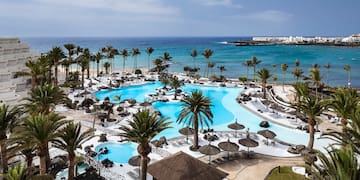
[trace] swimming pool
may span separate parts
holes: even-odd
[[[119,144],[121,143],[106,142],[108,143],[103,143],[95,147],[95,151],[98,153],[97,158],[99,161],[103,160],[107,158],[117,163],[128,163],[129,158],[135,155],[137,155],[136,148],[136,144],[132,143],[125,143]],[[99,154],[100,149],[105,147],[108,149],[108,153],[106,154]]]
[[[243,124],[253,132],[263,129],[258,125],[263,119],[255,115],[239,105],[236,101],[236,97],[244,89],[240,88],[232,88],[220,87],[204,86],[189,84],[187,84],[180,89],[185,92],[190,92],[194,90],[201,90],[203,94],[211,99],[213,105],[211,108],[214,115],[213,124],[211,127],[217,130],[230,130],[226,126],[237,118],[239,123]],[[134,98],[139,102],[144,102],[146,94],[154,93],[156,88],[162,87],[161,82],[155,82],[136,86],[131,86],[123,88],[119,88],[112,90],[105,90],[99,91],[94,95],[99,99],[103,99],[106,97],[110,97],[111,101],[115,103],[119,103],[119,100],[114,100],[114,96],[121,95],[121,100],[130,98]],[[181,102],[155,102],[153,105],[155,109],[159,110],[164,117],[168,117],[173,123],[170,125],[174,128],[167,129],[159,134],[156,138],[163,136],[169,138],[179,136],[178,130],[184,126],[176,123],[177,117],[181,110]],[[271,123],[268,129],[277,133],[277,138],[286,142],[307,144],[308,140],[308,136],[306,133],[296,130],[290,129]]]
[[[63,170],[58,173],[57,172],[56,179],[56,180],[60,180],[67,179],[68,177],[68,168],[67,168]],[[85,172],[85,170],[88,166],[88,165],[84,163],[80,165],[78,165],[78,174],[81,174]]]

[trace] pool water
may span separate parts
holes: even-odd
[[[98,153],[97,158],[99,161],[103,160],[107,158],[117,163],[127,163],[129,158],[137,154],[136,151],[136,145],[132,143],[125,143],[119,144],[121,143],[116,143],[106,142],[108,143],[103,143],[95,147],[95,151]],[[102,148],[106,148],[105,147],[108,149],[108,153],[106,154],[99,154],[99,150]]]
[[[213,105],[211,108],[214,116],[211,128],[218,130],[231,130],[226,126],[230,123],[234,122],[236,118],[241,125],[242,123],[245,127],[244,132],[248,127],[252,133],[264,129],[259,126],[259,124],[263,119],[255,115],[241,106],[236,102],[236,98],[243,89],[239,88],[212,87],[187,84],[181,88],[183,92],[187,92],[189,93],[194,90],[201,90],[205,96],[209,97]],[[108,96],[113,103],[118,102],[111,98],[117,95],[122,95],[121,100],[130,98],[134,98],[139,102],[144,102],[145,95],[149,93],[154,93],[156,88],[162,87],[160,81],[143,85],[121,88],[110,90],[100,91],[96,93],[96,97],[101,100]],[[169,138],[179,136],[178,130],[186,125],[176,123],[177,117],[181,110],[181,102],[155,102],[153,104],[154,108],[160,111],[163,117],[168,117],[172,123],[171,126],[174,127],[163,131],[154,138],[164,137]],[[270,127],[266,129],[274,131],[277,135],[277,139],[294,144],[308,144],[309,135],[302,131],[286,128],[270,122]],[[119,147],[122,155],[113,156],[116,159],[120,158],[122,163],[127,161],[127,159],[133,155],[129,152],[126,152]],[[314,144],[327,144],[327,142],[323,140],[317,140]],[[126,144],[124,148],[127,149],[129,145]],[[117,145],[120,146],[124,146],[124,145]]]
[[[62,171],[58,173],[57,172],[56,179],[57,180],[67,179],[68,177],[68,168],[67,168]],[[80,165],[78,165],[78,174],[81,174],[85,172],[85,170],[88,166],[88,165],[84,163]]]

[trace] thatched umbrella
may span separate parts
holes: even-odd
[[[228,174],[220,170],[197,159],[181,151],[163,159],[153,163],[148,167],[148,172],[155,178],[153,179],[162,180],[194,180],[204,179],[207,180],[217,180],[227,178]]]
[[[232,123],[228,125],[228,128],[235,130],[235,136],[236,138],[237,130],[245,129],[244,128],[246,127],[244,125],[237,123],[237,119],[235,119],[235,123]]]
[[[140,103],[140,106],[144,106],[144,107],[153,105],[149,102],[145,101],[146,102]]]
[[[211,155],[215,155],[219,153],[220,153],[220,149],[217,147],[213,145],[210,144],[210,143],[207,145],[202,146],[199,148],[199,152],[206,155],[209,155],[209,162],[210,164],[211,156]]]
[[[229,138],[228,141],[222,142],[221,141],[218,145],[220,149],[221,148],[223,150],[228,152],[228,158],[229,160],[229,156],[230,152],[237,152],[239,149],[239,145],[235,144],[237,143],[231,142],[230,142]]]
[[[186,127],[179,129],[179,133],[183,135],[186,135],[186,140],[188,143],[188,137],[189,135],[193,135],[194,133],[194,129],[187,126],[188,127]]]
[[[256,147],[260,144],[258,142],[250,138],[244,138],[239,140],[239,144],[240,144],[248,148],[248,157],[249,155],[249,148],[252,147]]]
[[[261,130],[257,132],[259,134],[266,138],[267,141],[266,142],[267,146],[268,144],[268,139],[274,139],[276,137],[276,133],[272,132],[274,131],[269,130],[265,129],[267,130]]]

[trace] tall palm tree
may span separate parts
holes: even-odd
[[[84,50],[82,47],[78,46],[77,45],[74,51],[77,57],[81,54]],[[77,61],[75,61],[76,65],[76,71],[79,71],[79,62]]]
[[[29,91],[29,97],[23,98],[26,102],[24,105],[27,111],[31,113],[31,114],[36,113],[43,113],[47,114],[54,109],[57,104],[63,103],[66,98],[66,97],[63,91],[57,86],[55,86],[51,84],[43,84],[45,85],[37,86]]]
[[[95,59],[97,66],[97,75],[98,77],[100,73],[99,70],[99,66],[100,62],[104,57],[104,56],[101,52],[97,52],[96,56],[95,54]]]
[[[40,158],[40,175],[44,175],[47,171],[49,167],[49,143],[54,142],[56,138],[58,138],[60,134],[58,130],[65,122],[63,119],[64,117],[54,113],[46,114],[35,114],[25,119],[23,125],[18,127],[15,132],[17,133],[17,138],[26,138],[32,144],[34,144],[37,150],[37,154]]]
[[[93,131],[90,129],[84,132],[81,132],[81,127],[80,123],[74,124],[73,122],[69,122],[62,130],[61,128],[58,139],[54,142],[55,146],[56,147],[61,149],[67,151],[68,155],[68,162],[69,160],[68,167],[68,180],[73,180],[74,178],[74,174],[75,158],[76,154],[75,153],[76,149],[81,148],[82,144],[93,136]]]
[[[67,83],[69,80],[69,68],[71,65],[71,63],[72,59],[70,58],[68,59],[64,59],[61,63],[62,67],[65,68],[65,82]]]
[[[285,83],[285,77],[286,79],[285,75],[288,68],[288,65],[286,64],[281,64],[281,69],[283,73],[283,91],[285,91],[284,87]]]
[[[160,57],[164,62],[168,62],[172,60],[172,56],[171,58],[170,53],[166,52],[165,51],[162,57]]]
[[[109,70],[111,66],[111,63],[107,62],[106,61],[103,65],[105,69],[105,74],[109,74]]]
[[[82,63],[83,65],[84,61],[87,62],[87,65],[85,69],[87,72],[87,78],[90,78],[90,61],[92,60],[92,56],[90,50],[87,48],[86,47],[83,51],[82,56],[81,54],[82,59],[79,60],[80,69],[81,68],[83,67]],[[81,70],[82,72],[82,69]]]
[[[129,125],[124,125],[120,127],[121,131],[120,136],[124,138],[125,141],[129,141],[131,142],[138,143],[137,151],[141,157],[140,167],[141,167],[140,180],[146,180],[147,170],[147,165],[149,161],[148,155],[151,151],[151,147],[149,143],[155,136],[164,130],[170,128],[171,121],[170,123],[167,118],[161,118],[154,114],[150,114],[149,110],[144,110],[139,112],[135,114],[134,113],[134,117],[132,121],[128,121]]]
[[[151,47],[150,47],[146,49],[146,52],[148,56],[148,71],[150,71],[150,57],[151,55],[154,51],[155,50]]]
[[[326,80],[326,84],[329,85],[329,71],[331,67],[330,63],[329,63],[325,64],[324,68],[325,67],[327,71]]]
[[[7,105],[3,104],[0,108],[0,143],[2,171],[3,173],[7,172],[8,168],[8,164],[7,145],[8,134],[13,131],[14,128],[19,125],[20,121],[20,117],[22,113],[21,109],[17,107],[16,106],[11,108]]]
[[[309,136],[309,140],[307,148],[308,148],[311,150],[313,149],[314,139],[315,130],[314,127],[316,125],[317,117],[318,116],[325,110],[326,106],[326,102],[323,100],[319,100],[318,97],[311,95],[308,96],[303,98],[298,104],[298,106],[302,111],[308,118]]]
[[[300,77],[302,77],[304,72],[300,69],[299,68],[295,68],[292,72],[292,73],[294,76],[296,80],[296,82],[298,82]]]
[[[295,61],[295,66],[297,69],[300,65],[300,62],[297,58]]]
[[[317,156],[321,163],[318,165],[314,164],[315,167],[313,171],[314,175],[319,179],[324,179],[352,180],[356,180],[360,179],[360,175],[358,159],[351,146],[348,145],[339,149],[335,149],[332,145],[329,150],[328,148],[326,154],[322,153],[321,151],[317,151]]]
[[[157,57],[154,61],[154,66],[155,64],[156,68],[159,75],[160,71],[162,71],[163,66],[163,62],[164,63],[162,59],[158,58]]]
[[[295,90],[295,101],[294,105],[296,109],[296,113],[295,117],[297,121],[297,119],[299,110],[299,106],[297,106],[303,98],[308,96],[309,94],[309,88],[307,83],[301,82],[296,82],[293,86]]]
[[[272,75],[268,69],[264,68],[263,68],[259,71],[257,71],[256,75],[261,79],[263,91],[263,99],[266,99],[266,87],[267,81]]]
[[[209,49],[205,49],[203,53],[202,54],[205,58],[208,66],[206,72],[206,77],[208,77],[209,72],[209,68],[210,58],[213,54],[214,53],[213,50]]]
[[[177,96],[178,90],[177,92],[178,88],[179,88],[184,85],[184,81],[183,80],[179,80],[176,76],[172,76],[174,77],[170,78],[170,87],[174,89],[175,90],[174,93],[174,99],[177,100]]]
[[[69,44],[64,44],[65,49],[68,51],[68,57],[67,55],[68,61],[71,65],[72,61],[72,56],[74,55],[76,48],[75,50],[76,46],[74,44],[68,43]],[[68,76],[68,74],[65,75]]]
[[[139,49],[137,48],[133,48],[132,51],[132,55],[134,59],[134,69],[133,71],[134,73],[137,68],[137,58],[141,53]]]
[[[59,47],[54,47],[48,52],[48,56],[54,65],[54,71],[55,75],[54,84],[57,85],[58,83],[58,67],[60,60],[62,60],[65,56],[65,55],[61,48]]]
[[[208,69],[210,69],[210,73],[212,76],[213,72],[213,68],[215,67],[216,63],[212,62],[209,62],[208,65]]]
[[[28,60],[25,64],[25,66],[29,69],[25,71],[16,72],[15,76],[30,76],[31,78],[31,87],[33,88],[37,85],[41,84],[45,81],[46,77],[46,73],[48,72],[48,66],[46,58],[43,56],[42,56],[37,60]]]
[[[247,70],[246,75],[247,82],[249,78],[249,76],[248,78],[249,72],[249,67],[253,66],[252,65],[252,61],[250,60],[246,60],[244,64],[242,65],[246,66]]]
[[[128,51],[126,49],[122,49],[124,50],[120,51],[120,54],[123,58],[123,72],[125,72],[125,64],[126,60],[129,55]]]
[[[347,73],[347,85],[349,89],[351,87],[351,83],[350,76],[351,66],[348,64],[346,65],[345,65],[344,69]]]
[[[218,66],[218,68],[220,71],[220,76],[222,76],[222,72],[225,71],[226,71],[226,70],[225,66],[221,65],[223,66]]]
[[[163,83],[163,89],[166,89],[166,87],[169,83],[170,85],[170,78],[167,76],[160,76],[160,78],[159,78],[162,85]]]
[[[253,63],[251,63],[253,67],[253,70],[254,80],[256,83],[256,77],[255,79],[256,75],[256,66],[262,62],[256,58],[258,57],[254,56],[253,55],[252,62]]]
[[[211,106],[212,106],[210,98],[203,96],[202,92],[197,90],[196,90],[192,92],[190,96],[185,97],[183,100],[182,109],[177,119],[177,123],[183,123],[188,125],[192,125],[194,128],[194,142],[192,147],[190,148],[193,150],[197,150],[199,147],[198,143],[198,139],[199,123],[201,126],[205,125],[209,128],[209,125],[213,123],[213,114],[211,110]]]
[[[82,79],[82,88],[84,88],[84,84],[85,70],[87,70],[89,66],[89,59],[88,59],[84,57],[85,58],[83,58],[79,61],[80,69],[81,67]]]
[[[102,52],[105,53],[106,53],[106,57],[109,59],[111,59],[111,63],[109,67],[108,65],[108,68],[111,68],[111,72],[113,72],[113,67],[115,70],[114,63],[114,59],[116,55],[119,55],[119,51],[115,48],[114,48],[110,45],[105,46],[107,47],[102,48]],[[107,72],[106,74],[108,74]]]
[[[191,57],[193,58],[194,68],[196,68],[196,58],[198,54],[196,49],[193,49],[190,54]]]
[[[315,87],[315,93],[317,97],[318,95],[318,88],[319,88],[321,84],[321,81],[322,77],[321,79],[320,69],[318,68],[313,68],[309,70],[310,74],[310,78],[312,82]]]
[[[356,109],[360,102],[360,98],[358,94],[357,93],[356,89],[348,88],[349,89],[339,88],[336,92],[332,94],[332,99],[330,99],[330,101],[329,106],[334,109],[337,114],[341,117],[341,122],[343,126],[343,131],[347,124],[352,114],[355,113]]]

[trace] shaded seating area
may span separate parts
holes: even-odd
[[[295,154],[299,154],[306,148],[305,145],[292,145],[294,146],[290,146],[287,151],[290,153]]]
[[[152,164],[148,168],[148,173],[152,175],[154,179],[161,180],[193,180],[220,180],[226,178],[228,174],[220,170],[197,159],[181,151],[177,153],[163,159]]]
[[[110,160],[107,158],[101,161],[101,162],[104,167],[108,168],[109,167],[113,167],[113,163],[114,165],[113,161]]]
[[[105,178],[97,174],[97,170],[93,167],[91,166],[87,168],[86,167],[85,173],[81,174],[74,178],[76,180],[106,180]]]

